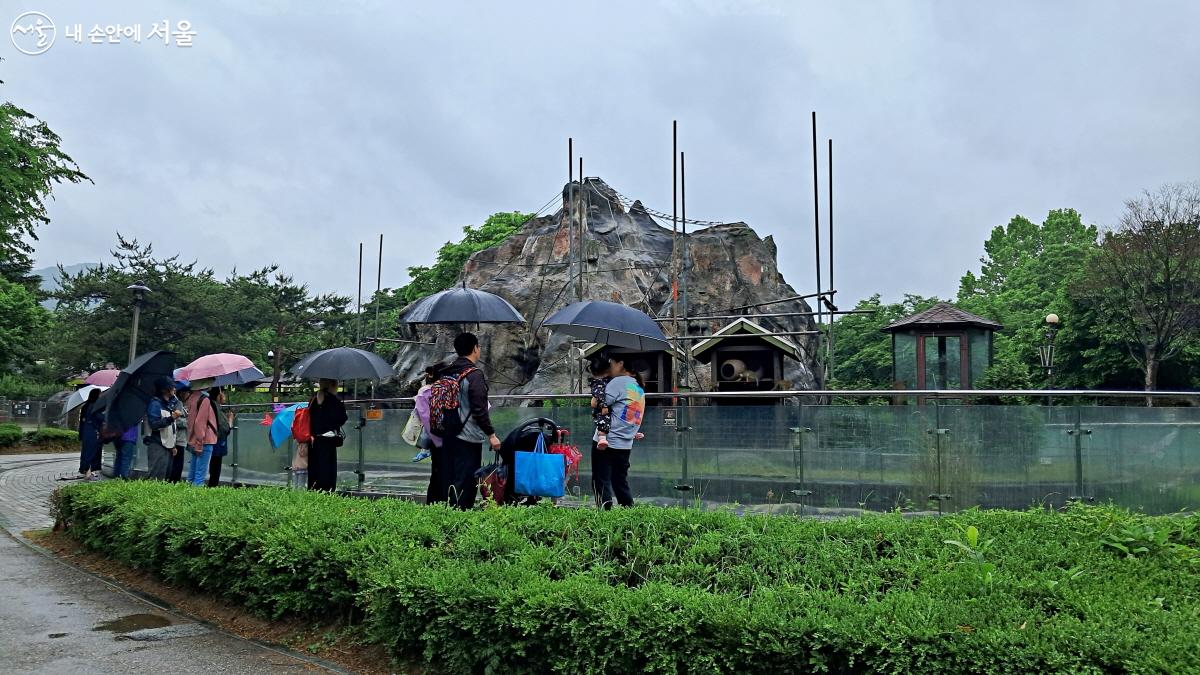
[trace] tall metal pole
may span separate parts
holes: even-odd
[[[135,300],[132,326],[132,330],[130,338],[129,355],[128,363],[132,363],[136,356],[141,306],[141,300]]]
[[[816,279],[817,286],[815,290],[819,293],[823,291],[820,246],[819,203],[818,147],[817,140],[816,111],[812,111],[812,118],[813,177],[814,193],[814,211],[815,257]],[[819,326],[822,322],[822,302],[823,296],[817,296],[817,321]],[[820,346],[818,341],[817,353],[819,354]]]
[[[578,246],[578,278],[576,282],[576,301],[582,301],[584,292],[584,285],[583,280],[586,267],[584,253],[585,247],[586,223],[588,196],[585,185],[583,158],[581,155],[578,160],[581,191],[582,208],[579,214],[579,225]]]
[[[573,223],[574,205],[574,169],[573,138],[568,137],[568,193],[566,217],[566,223],[568,235],[567,268],[567,280],[568,288],[574,284],[575,266],[574,221]],[[572,379],[572,393],[580,393],[580,386],[582,362],[577,365],[577,376]]]
[[[358,267],[358,282],[356,308],[356,336],[355,343],[361,345],[362,341],[362,333],[361,324],[362,320],[361,311],[362,279],[363,255],[363,243],[360,242],[359,246]],[[354,398],[358,399],[358,380],[355,379],[353,388]]]
[[[382,273],[383,241],[384,236],[381,232],[379,239],[379,248],[377,274],[377,286],[375,298],[375,316],[374,337],[379,338],[380,302],[381,285]]]
[[[677,131],[678,125],[677,120],[673,120],[672,125],[672,228],[673,235],[672,244],[671,277],[671,307],[674,335],[679,336],[678,311],[678,250],[679,246],[678,235],[678,219],[677,212],[678,202],[677,193],[678,179],[677,175],[678,171]],[[676,367],[673,371],[673,390],[678,391],[680,368]]]
[[[828,258],[829,272],[829,288],[834,290],[834,229],[833,206],[833,183],[832,179],[833,163],[832,159],[833,151],[832,139],[828,139],[828,148],[827,152],[828,166],[827,174],[828,186],[828,240],[829,254]],[[831,311],[829,317],[827,347],[828,376],[833,376],[835,365],[834,338],[834,317]]]
[[[690,327],[687,287],[688,255],[687,224],[686,213],[686,190],[685,153],[679,152],[680,186],[681,226],[682,256],[680,278],[680,283],[682,299],[682,308],[684,324],[683,328],[685,336],[690,333]],[[684,383],[686,387],[691,385],[691,361],[690,352],[684,359],[685,371]]]

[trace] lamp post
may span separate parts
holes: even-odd
[[[136,356],[140,316],[142,306],[145,300],[145,295],[151,291],[144,283],[139,281],[126,288],[133,293],[134,299],[134,306],[132,327],[130,340],[129,357],[129,363],[132,363]]]
[[[1057,314],[1051,313],[1044,318],[1044,335],[1046,343],[1038,348],[1042,367],[1045,371],[1048,382],[1047,389],[1053,389],[1054,383],[1055,336],[1060,326],[1060,319]],[[1047,405],[1051,404],[1050,396],[1047,396]]]

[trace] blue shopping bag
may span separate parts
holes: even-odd
[[[519,494],[543,497],[560,497],[564,496],[565,478],[565,463],[562,455],[546,453],[544,435],[539,433],[534,451],[530,452],[516,451],[515,459],[514,491]]]

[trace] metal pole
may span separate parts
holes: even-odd
[[[379,249],[377,273],[377,285],[375,301],[375,316],[374,337],[378,338],[379,332],[380,304],[380,300],[379,296],[381,292],[382,267],[383,247],[383,240],[384,236],[381,232],[379,239]]]
[[[682,217],[681,228],[682,256],[680,282],[682,299],[683,323],[683,332],[685,336],[689,334],[690,328],[687,286],[688,256],[689,249],[687,235],[685,154],[681,151],[679,156],[680,182],[680,212]],[[684,386],[691,387],[691,360],[690,351],[685,352],[684,361],[685,370]]]
[[[363,437],[365,424],[365,416],[361,402],[358,406],[359,420],[357,427],[358,460],[357,461],[357,490],[362,492],[365,481],[365,454]]]
[[[828,238],[829,254],[828,258],[829,272],[829,284],[830,288],[834,287],[834,229],[833,206],[833,184],[832,177],[833,165],[832,158],[833,150],[832,139],[828,139],[828,149],[827,153],[828,165],[827,175],[828,187]],[[834,319],[831,313],[828,325],[828,337],[827,344],[828,356],[827,361],[828,375],[832,378],[835,367],[834,336]],[[819,301],[825,300],[822,297]]]
[[[671,288],[673,329],[676,335],[679,335],[678,314],[678,214],[678,198],[677,194],[678,186],[678,175],[677,120],[673,120],[672,125],[672,230],[673,237],[672,242]],[[677,390],[678,384],[678,367],[674,375],[675,380],[673,389]]]
[[[356,343],[362,343],[362,332],[361,323],[362,319],[361,312],[362,278],[363,256],[363,243],[360,242],[359,246],[358,275],[358,284],[356,310]],[[358,380],[355,378],[353,388],[354,398],[358,399]]]
[[[584,292],[584,285],[583,281],[586,269],[584,252],[585,248],[587,207],[588,201],[588,194],[586,188],[582,193],[582,208],[579,215],[579,230],[577,255],[579,275],[576,281],[577,288],[576,297],[577,301],[582,301]],[[585,188],[584,168],[582,155],[578,160],[579,164],[580,186]]]
[[[128,363],[132,363],[136,356],[140,318],[141,305],[141,301],[135,301],[132,326],[132,330],[130,338],[129,356]]]
[[[231,486],[237,487],[238,483],[237,479],[238,475],[239,444],[238,439],[239,435],[238,428],[238,417],[235,409],[234,416],[234,422],[231,431],[232,442],[230,450],[231,452]]]
[[[566,215],[566,223],[568,235],[567,268],[567,283],[569,289],[574,283],[575,268],[574,217],[574,169],[573,138],[568,137],[568,199]],[[578,374],[582,367],[580,363],[577,369],[577,377],[572,378],[572,393],[581,393],[580,383],[581,375]]]
[[[1075,463],[1075,483],[1076,493],[1075,500],[1085,501],[1084,490],[1082,439],[1083,432],[1082,425],[1082,413],[1080,403],[1080,398],[1076,396],[1073,400],[1075,415],[1074,426],[1072,432],[1074,439]]]
[[[816,291],[820,292],[823,290],[820,249],[819,200],[818,150],[817,139],[816,112],[812,111],[813,174],[814,196],[814,221],[816,273]],[[817,319],[818,324],[822,322],[820,298],[818,298]]]

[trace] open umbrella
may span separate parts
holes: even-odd
[[[400,322],[413,324],[503,323],[524,323],[525,319],[510,303],[500,296],[481,290],[466,288],[464,283],[462,287],[445,290],[421,299],[410,305],[400,318]]]
[[[174,367],[175,352],[155,351],[138,356],[122,371],[113,386],[102,394],[98,401],[107,409],[105,423],[109,428],[123,430],[134,426],[144,417],[150,400],[155,394],[155,383],[158,378],[171,377]]]
[[[87,385],[72,393],[65,402],[63,412],[64,415],[74,409],[84,404],[92,390],[99,390],[102,392],[110,388],[109,386],[91,385]]]
[[[116,369],[106,369],[94,372],[87,377],[84,381],[85,384],[98,386],[111,387],[116,381],[121,371]]]
[[[251,366],[234,372],[222,375],[216,376],[214,380],[214,385],[219,387],[243,385],[256,381],[264,377],[264,373],[256,367]]]
[[[312,353],[306,356],[291,369],[291,373],[298,377],[312,379],[352,380],[357,379],[379,380],[393,376],[394,372],[390,364],[374,353],[350,347],[340,347]]]
[[[618,303],[603,301],[582,301],[567,306],[547,318],[542,325],[581,339],[596,343],[645,351],[668,350],[670,345],[658,324],[646,314],[634,308]]]
[[[308,403],[299,403],[287,407],[277,413],[274,417],[269,430],[269,436],[272,447],[278,449],[292,434],[291,429],[296,410],[308,407]]]
[[[177,379],[199,380],[206,380],[233,373],[249,368],[254,368],[253,362],[248,358],[239,354],[220,353],[202,356],[180,369],[177,375]]]

